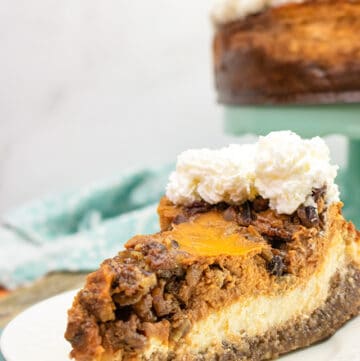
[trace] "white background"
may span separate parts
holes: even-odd
[[[129,167],[160,164],[174,159],[177,153],[186,148],[204,146],[214,147],[234,141],[231,137],[223,135],[221,109],[216,105],[213,84],[211,58],[211,45],[212,27],[208,16],[211,0],[60,0],[2,0],[0,14],[0,213],[41,195],[109,176]]]

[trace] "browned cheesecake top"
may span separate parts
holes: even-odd
[[[343,0],[314,0],[299,4],[291,4],[267,9],[257,14],[218,27],[215,37],[214,46],[215,76],[220,102],[231,104],[324,103],[360,101],[360,39],[358,35],[360,31],[360,2]]]

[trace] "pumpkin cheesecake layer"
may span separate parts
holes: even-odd
[[[343,0],[312,0],[301,3],[294,3],[264,9],[256,14],[218,25],[215,32],[214,49],[215,77],[219,102],[227,104],[317,104],[345,102],[345,103],[360,102],[360,39],[358,35],[360,31],[360,2]]]
[[[125,250],[113,259],[105,261],[99,270],[89,276],[85,288],[79,292],[69,313],[69,320],[66,336],[73,346],[72,357],[79,361],[134,360],[211,360],[219,359],[264,360],[306,345],[329,336],[342,324],[359,312],[359,237],[352,224],[345,222],[341,214],[341,204],[335,204],[319,213],[319,222],[305,226],[306,219],[298,215],[284,216],[268,209],[267,202],[259,198],[245,207],[238,208],[224,204],[214,205],[196,204],[192,207],[174,206],[166,197],[158,206],[163,231],[155,235],[135,237],[128,242]],[[215,236],[217,240],[210,248],[205,245]],[[318,210],[323,202],[321,196],[318,200]],[[285,337],[287,332],[294,334],[292,338]],[[233,249],[235,244],[237,253]]]

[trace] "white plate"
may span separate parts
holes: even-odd
[[[71,291],[49,299],[42,302],[30,308],[21,314],[10,323],[4,331],[0,343],[2,351],[5,357],[6,361],[64,361],[68,360],[68,355],[70,351],[70,347],[63,337],[66,326],[66,318],[67,311],[70,307],[76,291]],[[301,361],[305,360],[318,361],[360,361],[360,316],[349,323],[332,337],[327,341],[303,350],[293,353],[281,358],[281,361]]]

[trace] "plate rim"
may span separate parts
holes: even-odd
[[[16,325],[26,313],[31,312],[31,310],[41,307],[41,305],[57,299],[69,297],[73,294],[72,298],[74,298],[79,290],[77,287],[76,289],[65,291],[56,295],[46,298],[28,307],[15,316],[3,329],[0,338],[0,350],[2,354],[6,361],[19,361],[17,360],[13,360],[7,352],[6,340],[7,340],[9,333]]]

